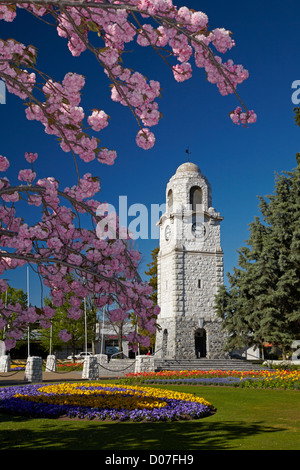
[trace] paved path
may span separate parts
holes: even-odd
[[[50,372],[43,372],[43,383],[50,382],[76,381],[87,380],[89,379],[82,379],[82,371],[77,371],[73,372],[56,372],[58,373]],[[12,371],[8,372],[0,372],[0,386],[21,385],[28,383],[28,381],[25,381],[24,378],[25,371]],[[102,377],[106,379],[109,377]],[[114,379],[111,376],[110,379]],[[99,378],[100,381],[103,378]]]

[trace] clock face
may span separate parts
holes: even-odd
[[[167,224],[165,231],[165,239],[168,241],[170,239],[171,233],[171,227],[168,225]]]
[[[204,237],[206,233],[206,229],[203,223],[193,223],[192,226],[192,232],[195,237],[198,238]]]

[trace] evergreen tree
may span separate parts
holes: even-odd
[[[159,246],[158,248],[153,249],[151,253],[152,259],[151,263],[147,264],[148,268],[149,268],[148,271],[144,271],[146,275],[150,276],[149,284],[153,289],[153,291],[151,295],[151,299],[157,304],[157,258],[159,250]]]
[[[159,250],[159,246],[151,251],[152,262],[148,264],[147,265],[149,269],[144,273],[148,276],[150,276],[149,284],[152,288],[153,290],[150,297],[156,306],[157,304],[157,258]],[[150,346],[153,350],[155,346],[155,334],[149,334],[148,332],[148,335],[150,338]],[[145,335],[147,332],[143,330],[140,332]],[[158,324],[156,325],[159,330],[160,326]]]
[[[292,342],[300,337],[300,182],[300,154],[296,154],[297,166],[293,171],[284,173],[276,176],[275,189],[274,194],[260,199],[259,207],[262,217],[256,217],[254,222],[250,224],[250,236],[246,246],[239,250],[238,267],[234,269],[233,274],[228,276],[230,288],[226,289],[223,285],[216,298],[216,312],[223,320],[223,325],[228,333],[227,349],[247,347],[253,345],[262,347],[264,342],[269,342],[281,349],[284,356],[289,352]]]

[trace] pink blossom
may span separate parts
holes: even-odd
[[[105,128],[108,124],[108,117],[106,113],[104,111],[94,110],[92,113],[92,115],[88,117],[88,122],[92,129],[96,131],[99,131]]]
[[[8,352],[9,350],[14,348],[16,344],[16,340],[11,338],[6,338],[4,342],[5,344],[5,348]]]
[[[0,8],[0,19],[2,19],[7,22],[12,22],[16,16],[16,12],[15,11],[10,5],[6,6],[5,5],[1,5]]]
[[[230,32],[226,30],[223,28],[217,28],[212,31],[214,37],[213,42],[214,45],[218,51],[224,53],[229,49],[231,49],[235,44],[233,40],[231,39]]]
[[[75,319],[73,320],[77,320],[82,316],[82,312],[83,313],[81,309],[77,307],[70,307],[68,311],[68,318]]]
[[[19,193],[16,191],[12,192],[14,193],[8,194],[2,194],[2,199],[6,202],[17,202],[19,199]]]
[[[51,326],[51,322],[41,319],[40,322],[40,324],[41,328],[46,329],[50,328]]]
[[[34,172],[30,169],[23,169],[25,170],[20,170],[19,173],[18,178],[20,181],[24,181],[28,183],[32,183],[32,182],[36,177],[36,173]]]
[[[193,12],[191,16],[191,24],[197,29],[195,30],[203,29],[207,27],[208,19],[207,15],[204,13],[199,11],[197,12]]]
[[[250,109],[249,114],[247,121],[249,123],[255,123],[257,121],[257,117],[256,112],[255,114],[253,110],[251,110]]]
[[[140,130],[137,135],[136,140],[137,145],[142,148],[146,150],[151,148],[154,146],[155,142],[155,137],[153,133],[148,130],[150,129],[146,128],[143,128],[145,129]]]
[[[59,250],[63,247],[63,243],[61,241],[58,237],[52,237],[47,240],[47,245],[49,249],[54,249],[52,250],[57,251]]]
[[[26,319],[28,323],[34,323],[38,318],[38,313],[37,315],[35,307],[29,307],[27,310],[26,315]]]
[[[64,342],[68,342],[72,337],[72,335],[68,333],[66,329],[64,329],[60,331],[58,335],[60,339]]]
[[[74,307],[80,307],[81,303],[82,303],[82,299],[75,296],[71,296],[70,300],[69,298],[69,303]]]
[[[242,108],[241,107],[237,107],[234,111],[230,113],[230,117],[233,123],[238,125],[242,124],[245,126],[249,123],[255,123],[257,119],[257,115],[255,114],[253,110],[251,110],[248,112],[242,112]]]
[[[160,312],[160,306],[156,305],[154,308],[153,313],[156,317]]]
[[[79,255],[73,254],[73,253],[68,256],[68,262],[74,264],[78,266],[82,263],[82,257]]]
[[[109,165],[113,165],[114,163],[115,158],[116,160],[117,155],[115,151],[111,151],[107,149],[103,149],[99,152],[98,157],[99,162]]]
[[[181,64],[177,64],[177,65],[173,67],[173,72],[175,80],[179,82],[182,82],[186,80],[191,78],[192,74],[192,68],[190,63],[185,62]]]
[[[186,6],[179,8],[177,15],[177,20],[181,23],[190,24],[191,20],[191,17],[192,13]]]
[[[49,306],[45,306],[43,309],[43,311],[46,317],[52,319],[55,314],[56,310],[52,308]]]
[[[25,158],[29,163],[33,163],[38,157],[38,154],[36,153],[32,153],[26,152],[25,154]]]
[[[6,280],[4,279],[0,279],[0,292],[4,292],[8,289],[8,285]]]
[[[31,205],[40,206],[42,203],[42,197],[37,195],[30,195],[28,198],[28,204]]]
[[[139,35],[138,34],[137,43],[141,46],[147,46],[151,44],[155,44],[157,40],[158,35],[157,33],[151,25],[147,24],[145,25],[144,25]]]
[[[6,171],[10,164],[8,159],[5,157],[0,155],[0,171]]]
[[[110,310],[109,315],[112,322],[121,322],[128,318],[128,313],[124,312],[123,310],[119,308],[119,309]]]

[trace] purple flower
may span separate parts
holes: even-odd
[[[67,416],[71,418],[108,420],[133,421],[160,421],[185,419],[189,418],[196,419],[210,415],[212,411],[211,407],[203,404],[184,400],[162,398],[167,404],[163,408],[143,409],[138,409],[130,410],[126,409],[126,402],[124,399],[124,408],[120,409],[77,406],[65,404],[61,405],[46,403],[38,403],[30,400],[30,396],[36,397],[44,394],[39,391],[41,384],[27,384],[22,386],[16,386],[0,388],[0,411],[20,415],[33,417],[56,418],[60,416]],[[118,390],[118,392],[124,391],[124,397],[127,391],[125,387],[120,389],[119,387],[109,387],[111,391]],[[87,387],[91,390],[99,390],[100,396],[103,385]],[[17,397],[17,394],[29,396],[27,398]],[[87,388],[83,386],[82,389]]]

